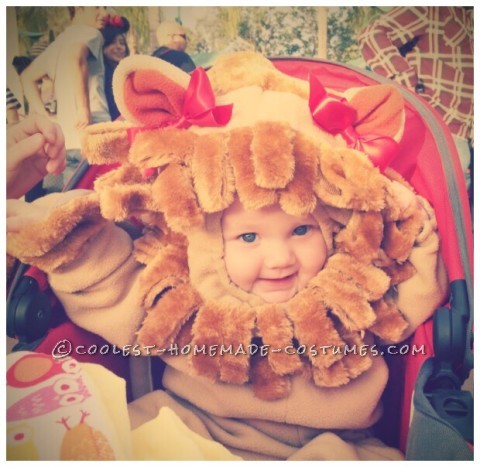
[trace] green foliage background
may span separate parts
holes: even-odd
[[[68,7],[16,7],[17,21],[21,46],[23,47],[22,54],[28,54],[32,45],[39,37],[48,36],[50,42],[62,32],[70,24],[70,19],[68,11]],[[149,31],[146,7],[115,7],[115,12],[128,18],[131,25],[132,42],[136,45],[137,52],[142,53],[150,53],[150,42]]]
[[[334,7],[329,9],[327,24],[327,58],[336,61],[344,63],[354,62],[360,60],[361,58],[356,39],[359,32],[363,29],[376,17],[382,14],[383,10],[378,7]]]
[[[197,22],[195,31],[187,30],[189,42],[187,51],[191,54],[209,54],[220,51],[253,49],[271,56],[287,55],[300,56],[316,56],[318,51],[318,29],[316,11],[317,7],[211,7],[211,14]],[[356,42],[356,34],[375,17],[383,12],[379,7],[328,7],[327,40],[327,58],[341,62],[352,62],[360,58]],[[52,41],[69,23],[68,7],[16,7],[20,39],[23,52],[27,54],[34,41],[44,34]],[[129,43],[134,44],[133,51],[150,54],[156,44],[151,44],[148,17],[150,7],[128,6],[130,7],[114,7],[115,11],[129,19],[131,26]],[[191,7],[178,7],[180,18],[182,12]]]

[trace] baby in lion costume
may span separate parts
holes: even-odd
[[[403,97],[389,84],[353,89],[342,95],[325,88],[314,74],[308,82],[282,74],[265,57],[249,52],[222,56],[207,73],[198,68],[191,76],[156,58],[136,55],[122,60],[114,76],[114,95],[124,120],[93,125],[84,133],[83,155],[93,164],[120,162],[121,166],[96,180],[94,192],[82,190],[48,196],[31,204],[17,203],[14,215],[24,219],[24,227],[8,235],[8,253],[48,272],[50,284],[73,322],[120,346],[131,344],[158,349],[179,348],[184,352],[160,352],[166,366],[162,381],[165,391],[156,391],[130,404],[130,419],[134,429],[155,417],[161,407],[169,407],[195,432],[246,459],[401,459],[401,453],[373,438],[369,430],[383,414],[380,399],[388,379],[388,367],[375,349],[378,343],[400,343],[445,300],[448,280],[440,254],[435,215],[430,205],[387,165],[397,154],[405,119]],[[131,218],[141,221],[142,235],[133,240],[121,224]]]

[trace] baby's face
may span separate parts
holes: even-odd
[[[319,226],[312,216],[298,217],[287,214],[277,204],[254,211],[246,211],[237,198],[234,203],[226,210],[222,218],[222,229],[224,244],[224,258],[227,271],[232,282],[245,291],[259,296],[269,303],[279,303],[287,301],[299,291],[323,268],[327,255],[327,247]]]

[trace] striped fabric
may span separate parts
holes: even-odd
[[[391,78],[414,91],[417,85],[417,92],[429,102],[441,115],[453,134],[462,138],[473,139],[473,10],[460,7],[399,7],[393,8],[376,20],[360,33],[358,40],[362,55],[373,71],[383,76]],[[410,42],[414,48],[403,57],[399,49]]]
[[[31,48],[29,53],[30,57],[35,58],[38,56],[48,47],[49,43],[48,37],[42,37],[33,44]]]
[[[18,101],[10,89],[7,86],[6,91],[6,106],[7,110],[14,109],[19,109],[21,106],[20,102]]]

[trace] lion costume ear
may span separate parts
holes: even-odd
[[[109,164],[115,162],[124,162],[128,161],[131,144],[130,132],[132,127],[148,127],[165,125],[178,119],[182,113],[185,94],[191,77],[186,73],[165,61],[154,57],[135,55],[122,60],[115,71],[113,79],[113,90],[116,103],[122,115],[126,121],[120,121],[100,123],[87,127],[82,136],[82,148],[84,155],[89,162],[95,164]]]
[[[190,76],[178,68],[163,60],[153,57],[135,55],[126,58],[119,63],[113,78],[113,90],[116,103],[123,117],[127,120],[140,125],[153,126],[158,126],[166,124],[179,118],[182,114],[185,93],[190,80]]]
[[[391,138],[397,142],[402,139],[405,120],[404,101],[400,91],[393,86],[388,84],[349,89],[345,94],[348,104],[356,110],[356,117],[353,125],[357,133],[361,135],[372,134]]]

